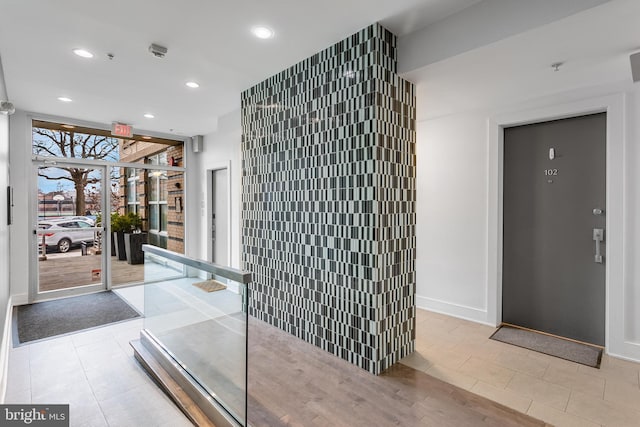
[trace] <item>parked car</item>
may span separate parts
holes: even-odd
[[[86,221],[78,220],[61,220],[59,221],[40,221],[38,224],[38,236],[44,236],[47,248],[56,248],[59,252],[64,253],[68,252],[73,246],[78,246],[83,242],[92,243],[94,238],[94,230],[93,225]],[[39,244],[43,243],[40,240]]]
[[[64,218],[64,220],[79,220],[84,221],[88,223],[92,226],[95,226],[95,217],[83,216],[74,216],[72,217]]]
[[[95,227],[95,223],[96,217],[94,216],[48,216],[46,217],[39,217],[39,221],[50,222],[60,222],[78,220],[85,221]]]

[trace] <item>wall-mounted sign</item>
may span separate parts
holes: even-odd
[[[112,124],[112,128],[111,132],[113,136],[123,137],[127,138],[131,138],[133,135],[133,130],[131,125],[121,123],[113,122]]]

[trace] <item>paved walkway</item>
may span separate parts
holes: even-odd
[[[47,254],[47,259],[39,262],[40,291],[48,291],[100,283],[102,274],[101,255],[90,255],[82,256],[79,249],[64,254],[56,253]],[[116,286],[123,284],[143,282],[144,278],[144,264],[131,265],[124,261],[118,261],[115,257],[111,257],[112,273],[112,285]]]

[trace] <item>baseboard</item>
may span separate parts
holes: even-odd
[[[22,305],[29,304],[29,297],[27,293],[23,293],[25,294],[18,294],[14,295],[11,297],[13,302],[12,306],[17,306]]]
[[[2,340],[0,344],[0,402],[5,403],[8,375],[8,367],[10,350],[12,345],[12,312],[13,308],[12,297],[10,296],[7,303],[6,312],[2,333]]]
[[[621,347],[611,351],[608,349],[605,350],[608,355],[614,357],[628,361],[640,363],[640,344],[633,342],[625,341]]]
[[[422,296],[416,296],[416,307],[438,313],[494,327],[498,327],[494,322],[488,321],[488,315],[487,311],[472,307],[457,304],[439,300]],[[607,348],[605,348],[605,353],[610,356],[633,362],[640,363],[640,343],[625,341],[621,344],[617,345],[610,342]]]
[[[416,296],[416,306],[419,308],[446,315],[483,324],[494,327],[496,326],[494,323],[487,320],[488,315],[487,311],[472,307],[452,303],[422,296]]]

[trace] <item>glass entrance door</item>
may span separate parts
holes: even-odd
[[[108,219],[109,206],[104,189],[108,191],[106,167],[76,163],[65,163],[45,164],[39,163],[34,168],[37,175],[36,228],[34,235],[37,240],[37,282],[32,300],[47,299],[98,291],[106,289],[108,281],[106,275],[106,254],[110,244],[105,228],[104,219]]]

